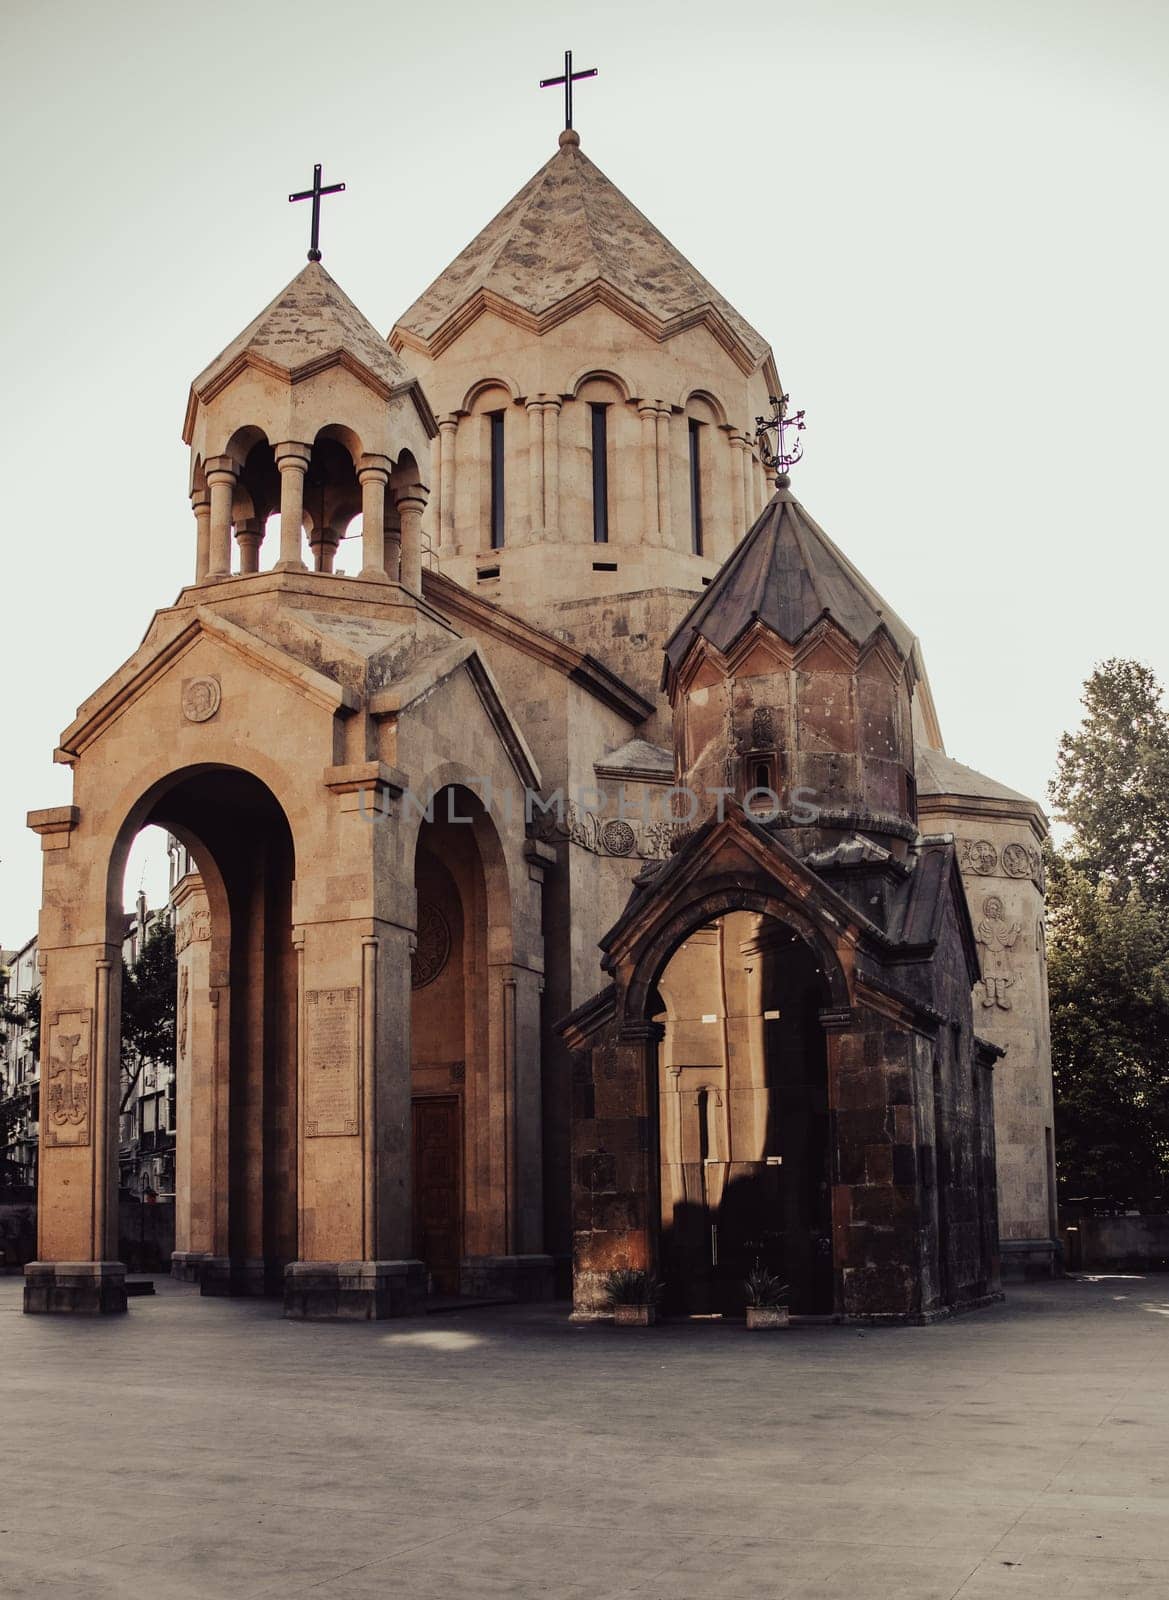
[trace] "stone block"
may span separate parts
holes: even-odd
[[[394,1261],[293,1262],[286,1265],[284,1279],[284,1317],[294,1320],[383,1320],[416,1312],[422,1308],[426,1293],[426,1268],[419,1260]]]
[[[227,1257],[219,1257],[208,1254],[203,1259],[198,1278],[201,1294],[210,1297],[250,1297],[259,1298],[270,1292],[272,1272],[266,1269],[264,1260],[239,1260]]]
[[[26,1264],[23,1309],[26,1314],[102,1315],[123,1313],[127,1310],[126,1267],[120,1262],[34,1262]]]
[[[200,1283],[204,1265],[210,1258],[209,1252],[187,1251],[176,1251],[171,1253],[171,1277],[177,1281],[191,1283]]]
[[[469,1256],[461,1261],[459,1273],[459,1292],[468,1297],[525,1302],[551,1301],[555,1294],[555,1265],[552,1255]]]

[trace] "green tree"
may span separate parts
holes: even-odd
[[[1062,735],[1057,758],[1057,774],[1049,791],[1058,815],[1073,829],[1069,854],[1092,882],[1113,884],[1123,896],[1136,887],[1146,899],[1169,905],[1169,719],[1163,703],[1161,688],[1150,669],[1137,661],[1112,658],[1098,666],[1086,682],[1082,699],[1085,714],[1079,730]]]
[[[175,1055],[177,963],[173,928],[166,922],[158,921],[150,928],[134,962],[123,964],[122,1028],[123,1085],[120,1109],[126,1108],[145,1061],[173,1067]]]
[[[1082,726],[1061,739],[1056,777],[1049,790],[1060,819],[1071,827],[1065,847],[1048,851],[1049,974],[1060,1180],[1063,1199],[1084,1195],[1148,1206],[1163,1204],[1169,1183],[1169,722],[1155,676],[1139,662],[1112,659],[1097,667],[1085,685]]]

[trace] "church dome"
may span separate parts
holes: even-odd
[[[879,629],[884,628],[903,659],[916,657],[916,637],[785,486],[780,487],[739,546],[666,644],[666,678],[678,673],[695,640],[700,637],[725,655],[755,621],[791,646],[797,645],[821,619],[828,618],[859,648],[864,647]]]
[[[814,816],[816,848],[832,847],[856,829],[896,841],[898,850],[915,835],[916,812],[912,704],[919,655],[914,635],[800,505],[782,478],[777,493],[713,581],[666,643],[663,683],[673,707],[677,768],[699,808],[720,791],[735,793],[750,810],[791,820],[803,808],[803,826]]]
[[[575,130],[566,130],[557,152],[399,318],[393,334],[399,343],[420,345],[435,354],[481,310],[505,308],[540,332],[592,300],[605,298],[631,314],[659,339],[698,323],[706,323],[746,373],[760,366],[770,353],[767,342],[581,150]]]
[[[371,376],[392,391],[415,386],[416,380],[370,322],[318,261],[310,261],[232,342],[197,376],[191,387],[202,398],[243,361],[263,362],[288,374],[342,357],[359,364]]]

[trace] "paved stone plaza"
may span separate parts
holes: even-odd
[[[995,1600],[1169,1598],[1169,1278],[1114,1277],[1013,1290],[1008,1305],[928,1328],[805,1327],[763,1336],[713,1322],[634,1331],[571,1323],[559,1308],[483,1309],[381,1324],[293,1324],[272,1303],[207,1299],[165,1280],[122,1319],[23,1318],[18,1278],[0,1280],[0,1403],[5,1471],[0,1523],[0,1595],[189,1600],[250,1596],[469,1600],[473,1597],[642,1597],[646,1600]]]

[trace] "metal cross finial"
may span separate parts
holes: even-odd
[[[346,186],[344,182],[323,186],[321,182],[322,167],[319,163],[314,165],[313,187],[308,190],[288,195],[290,203],[311,199],[312,203],[310,248],[306,258],[311,261],[318,261],[322,258],[319,246],[320,203],[322,196],[342,192]]]
[[[540,88],[563,84],[565,89],[565,130],[573,129],[573,95],[572,86],[575,81],[598,76],[598,69],[594,68],[576,72],[572,68],[572,51],[565,51],[565,67],[563,75],[541,80]]]
[[[804,431],[806,426],[804,409],[788,416],[789,395],[769,396],[773,412],[770,417],[757,417],[756,438],[762,459],[765,465],[775,470],[777,487],[786,487],[788,469],[802,458],[803,451],[802,443],[797,437],[789,450],[785,436],[787,430]],[[776,436],[775,448],[772,448],[769,436],[773,430]]]

